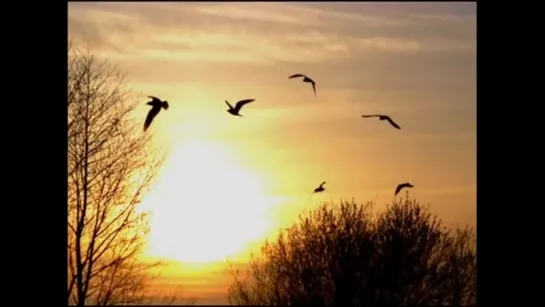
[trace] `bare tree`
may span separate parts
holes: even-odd
[[[454,233],[442,226],[440,220],[416,202],[407,200],[395,203],[378,215],[372,214],[372,204],[362,205],[346,202],[335,208],[325,205],[316,210],[292,227],[281,233],[276,241],[265,243],[261,255],[252,258],[246,269],[246,278],[240,278],[241,273],[233,270],[234,281],[229,290],[229,302],[238,305],[347,306],[425,305],[466,305],[475,304],[476,274],[475,234],[469,229],[458,230]]]
[[[88,304],[106,305],[133,304],[144,301],[143,291],[149,278],[148,270],[159,263],[142,263],[138,258],[143,246],[145,236],[148,230],[146,216],[136,210],[142,196],[163,160],[162,156],[152,150],[150,140],[150,133],[141,133],[141,123],[135,122],[131,115],[136,106],[136,101],[131,102],[130,93],[125,87],[124,78],[112,64],[98,59],[87,49],[80,49],[70,44],[68,64],[68,284],[67,295],[69,303],[81,306]]]

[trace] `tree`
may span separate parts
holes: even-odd
[[[148,269],[160,263],[142,263],[139,258],[147,231],[146,216],[136,210],[142,196],[148,187],[163,159],[151,149],[150,133],[142,133],[141,123],[135,122],[131,115],[136,106],[136,102],[130,102],[130,93],[125,87],[124,77],[108,62],[97,59],[90,50],[76,47],[71,43],[69,47],[68,72],[68,284],[67,296],[69,303],[82,306],[86,304],[106,305],[139,303],[144,300],[143,291],[149,278]]]
[[[476,297],[476,266],[475,233],[468,228],[453,231],[441,226],[441,221],[418,203],[407,199],[395,202],[380,214],[372,215],[372,203],[358,205],[353,202],[341,202],[340,207],[335,208],[325,204],[305,217],[300,217],[300,222],[281,232],[275,241],[265,243],[260,256],[253,256],[248,264],[245,278],[240,277],[240,272],[233,270],[234,281],[229,290],[229,299],[232,304],[244,305],[351,306],[421,305],[461,305],[474,304]]]

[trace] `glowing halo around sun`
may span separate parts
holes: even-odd
[[[238,165],[226,146],[220,143],[192,142],[184,145],[177,145],[168,157],[156,182],[144,202],[145,208],[150,211],[150,235],[148,240],[147,253],[151,256],[170,259],[188,263],[209,263],[223,261],[242,252],[249,244],[257,240],[262,240],[271,226],[270,210],[277,201],[272,197],[266,195],[264,179],[257,174]]]

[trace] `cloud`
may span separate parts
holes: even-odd
[[[221,4],[197,8],[197,12],[219,16],[232,19],[256,20],[260,21],[285,24],[306,25],[313,25],[317,24],[317,20],[312,18],[308,18],[297,16],[287,8],[284,4],[278,3],[230,3],[228,4]]]
[[[390,18],[374,15],[368,15],[346,11],[331,10],[309,6],[302,4],[272,2],[264,3],[242,3],[237,3],[219,4],[197,9],[200,13],[201,12],[232,19],[255,20],[281,24],[305,26],[322,27],[335,23],[357,22],[361,25],[373,27],[396,26],[415,24],[415,22],[408,19],[396,18]]]
[[[408,40],[400,39],[394,39],[386,37],[373,37],[369,38],[363,38],[358,40],[358,44],[363,48],[372,49],[378,48],[384,50],[395,50],[410,51],[414,51],[422,49],[422,44],[418,40],[414,40],[406,39]]]
[[[238,3],[181,4],[177,3],[117,3],[69,4],[69,34],[82,37],[110,53],[117,53],[120,60],[165,59],[177,62],[195,61],[273,64],[278,62],[297,63],[310,63],[342,60],[385,52],[406,52],[452,50],[464,51],[474,50],[475,42],[471,37],[463,39],[456,33],[451,37],[437,37],[429,27],[440,26],[446,22],[452,27],[452,23],[462,23],[475,16],[438,13],[383,14],[371,9],[369,14],[358,10],[336,10],[318,6],[293,3]],[[428,35],[422,36],[419,31]]]
[[[437,22],[437,21],[446,23],[451,22],[466,22],[475,23],[476,21],[475,15],[469,14],[448,14],[442,13],[444,14],[438,13],[434,14],[428,13],[422,13],[418,14],[411,14],[407,15],[413,18],[418,19],[426,21],[430,21]]]

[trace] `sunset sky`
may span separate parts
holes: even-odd
[[[225,2],[114,3],[96,2],[70,2],[68,13],[68,36],[91,47],[95,53],[108,59],[126,74],[130,86],[142,95],[153,95],[169,101],[170,109],[158,115],[151,127],[157,144],[170,150],[167,159],[143,205],[152,211],[149,254],[189,263],[208,263],[234,257],[279,228],[293,222],[297,215],[325,201],[354,198],[362,202],[376,199],[380,206],[392,201],[395,185],[408,180],[415,185],[409,195],[430,206],[448,225],[476,225],[476,3],[363,3],[267,2],[263,3]],[[224,302],[226,278],[216,270],[191,278],[193,284],[184,288],[202,303]],[[241,110],[242,118],[227,114],[225,100],[232,103],[245,98],[257,99]],[[403,129],[398,130],[377,119],[362,119],[361,114],[389,114]],[[287,78],[292,73],[305,73],[316,81],[317,97],[309,84]],[[324,180],[326,191],[309,199],[310,192]],[[145,97],[138,111],[143,121],[149,108]]]

